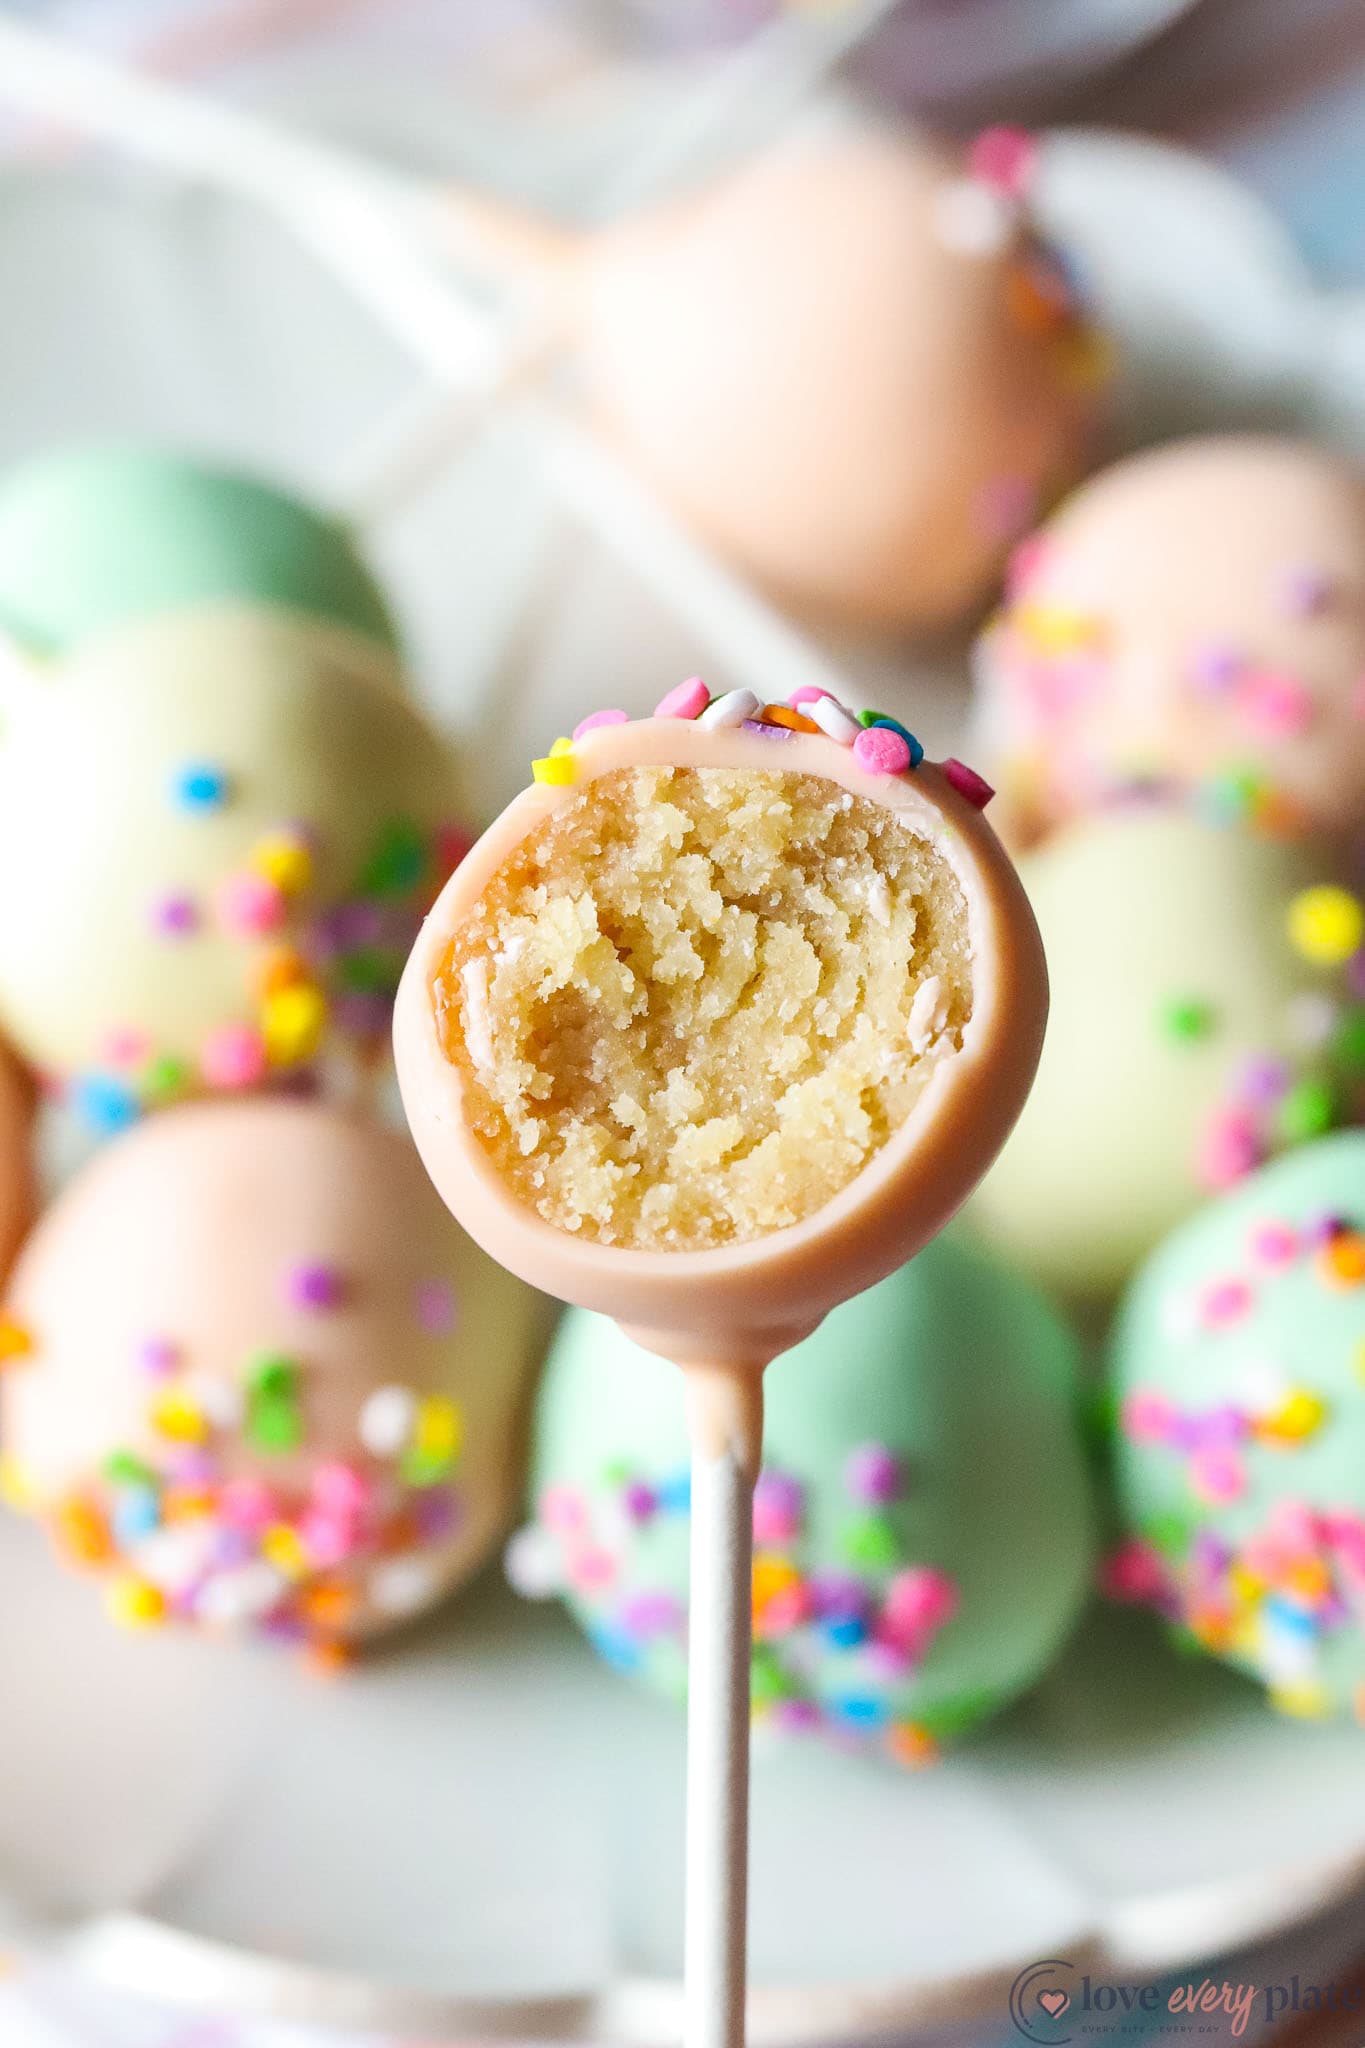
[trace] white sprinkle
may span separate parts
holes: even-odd
[[[934,194],[931,210],[932,232],[942,247],[962,256],[981,258],[997,255],[1007,248],[1016,230],[1017,208],[1007,195],[977,180],[962,179],[947,183]]]
[[[696,722],[705,729],[716,730],[740,726],[746,719],[753,717],[761,707],[758,697],[748,689],[740,688],[725,693],[714,699],[700,715]]]
[[[1302,1049],[1317,1050],[1330,1040],[1338,1024],[1340,1013],[1338,1005],[1329,996],[1312,992],[1299,995],[1289,1002],[1286,1012],[1286,1024],[1293,1043]]]
[[[228,1432],[236,1429],[240,1423],[244,1412],[244,1400],[242,1390],[231,1382],[216,1376],[191,1377],[184,1391],[218,1431]]]
[[[549,1531],[534,1523],[518,1531],[509,1540],[504,1551],[504,1570],[510,1585],[521,1596],[530,1599],[546,1599],[562,1590],[564,1583],[557,1543]]]
[[[280,1604],[287,1590],[287,1580],[263,1561],[218,1574],[206,1583],[197,1598],[194,1608],[199,1619],[208,1624],[231,1626],[266,1617]]]
[[[408,1445],[416,1421],[417,1399],[409,1389],[390,1384],[375,1391],[367,1400],[362,1410],[359,1425],[360,1440],[365,1449],[378,1458],[394,1457]]]
[[[374,1605],[383,1613],[398,1615],[414,1613],[430,1602],[438,1588],[437,1574],[429,1561],[419,1558],[406,1558],[384,1564],[372,1570],[368,1578],[368,1594]]]
[[[858,723],[835,698],[828,696],[810,700],[802,706],[803,711],[816,723],[825,734],[841,745],[851,746],[862,729]]]
[[[217,1531],[207,1522],[189,1521],[180,1525],[156,1530],[137,1545],[134,1560],[138,1573],[164,1592],[173,1595],[186,1591],[202,1576],[208,1567],[217,1538]]]

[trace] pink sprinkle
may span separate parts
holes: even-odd
[[[1295,678],[1271,671],[1255,671],[1243,680],[1238,689],[1238,710],[1245,723],[1255,731],[1269,738],[1292,737],[1302,734],[1313,721],[1313,700],[1305,686]]]
[[[356,1467],[341,1461],[334,1461],[320,1466],[313,1472],[310,1490],[313,1501],[322,1512],[333,1517],[352,1518],[363,1514],[373,1503],[375,1488],[368,1475]]]
[[[267,876],[248,870],[228,877],[220,886],[215,897],[215,908],[219,921],[226,931],[238,936],[261,936],[279,928],[287,915],[287,903],[283,890]]]
[[[226,1482],[221,1493],[219,1507],[223,1521],[230,1527],[250,1533],[260,1533],[278,1518],[276,1503],[272,1490],[257,1480],[237,1479]]]
[[[561,1536],[576,1536],[587,1527],[586,1504],[583,1495],[575,1489],[561,1484],[545,1487],[539,1502],[539,1518],[547,1529]]]
[[[862,730],[853,744],[852,752],[860,767],[869,774],[890,776],[906,772],[911,764],[911,751],[906,741],[890,727],[874,727]]]
[[[802,685],[790,693],[786,701],[789,708],[798,709],[805,704],[829,697],[832,693],[816,685]]]
[[[340,1306],[345,1294],[345,1277],[338,1267],[319,1261],[302,1263],[290,1273],[287,1280],[287,1296],[291,1305],[300,1309],[318,1312],[332,1311]]]
[[[308,1554],[310,1563],[316,1568],[325,1570],[342,1564],[358,1547],[358,1539],[352,1526],[344,1520],[318,1512],[310,1512],[303,1517],[298,1526],[298,1534]]]
[[[113,1065],[127,1067],[140,1063],[150,1051],[150,1042],[145,1032],[130,1028],[119,1028],[109,1033],[104,1042],[104,1057]]]
[[[258,1031],[248,1025],[230,1024],[219,1028],[210,1034],[201,1051],[200,1066],[204,1080],[212,1088],[228,1091],[247,1089],[259,1083],[266,1072],[265,1046]]]
[[[153,906],[152,919],[154,928],[164,936],[170,938],[186,937],[197,929],[200,921],[198,907],[191,896],[176,893],[162,898]]]
[[[1150,1545],[1134,1540],[1124,1544],[1105,1561],[1101,1571],[1101,1588],[1108,1597],[1116,1600],[1143,1603],[1159,1600],[1165,1592],[1165,1572],[1159,1553]]]
[[[706,709],[710,699],[709,692],[701,677],[691,677],[667,693],[656,706],[654,717],[694,720]]]
[[[582,738],[591,731],[605,727],[629,722],[629,714],[621,709],[612,708],[599,710],[582,719],[573,729],[572,738],[576,741]]]
[[[1030,132],[1018,126],[996,125],[986,129],[974,139],[967,153],[967,167],[971,176],[1012,197],[1019,197],[1027,191],[1038,161],[1038,144]]]
[[[1049,551],[1044,536],[1034,534],[1017,543],[1010,552],[1006,573],[1006,593],[1012,599],[1019,597],[1039,572]]]
[[[804,1583],[799,1582],[783,1588],[769,1597],[755,1616],[755,1633],[761,1638],[771,1638],[789,1632],[809,1619],[811,1608],[810,1595]]]
[[[599,1548],[586,1548],[573,1556],[568,1562],[567,1575],[569,1583],[574,1590],[584,1594],[602,1590],[609,1586],[616,1577],[617,1564],[610,1552]]]
[[[896,1573],[887,1587],[881,1617],[882,1625],[893,1639],[903,1640],[907,1636],[937,1629],[950,1620],[957,1611],[958,1597],[955,1583],[942,1571],[926,1566],[913,1566]]]
[[[1122,1429],[1131,1441],[1140,1444],[1162,1444],[1170,1437],[1175,1417],[1173,1405],[1167,1396],[1157,1391],[1140,1389],[1130,1394],[1123,1402],[1121,1413]]]
[[[1332,595],[1333,583],[1329,573],[1313,567],[1299,567],[1289,571],[1284,580],[1282,594],[1284,608],[1291,617],[1304,618],[1314,616],[1326,608]]]
[[[1297,1253],[1299,1244],[1297,1232],[1289,1224],[1273,1221],[1267,1221],[1257,1225],[1251,1233],[1250,1244],[1252,1256],[1257,1262],[1273,1269],[1280,1268],[1292,1262]]]
[[[425,1282],[418,1286],[415,1299],[415,1312],[418,1325],[425,1334],[435,1337],[447,1336],[455,1330],[457,1319],[457,1306],[454,1291],[448,1282],[438,1279]]]
[[[1225,1328],[1238,1321],[1250,1311],[1254,1303],[1253,1291],[1245,1282],[1234,1277],[1213,1283],[1206,1291],[1199,1304],[1200,1317],[1205,1326],[1214,1329]]]
[[[179,1349],[171,1339],[159,1336],[149,1336],[141,1341],[137,1350],[138,1363],[141,1369],[154,1378],[162,1379],[171,1376],[178,1368],[180,1361]]]
[[[1196,1161],[1197,1179],[1205,1189],[1216,1192],[1228,1188],[1243,1178],[1260,1163],[1261,1147],[1253,1125],[1244,1117],[1234,1113],[1215,1118],[1199,1146]]]
[[[1197,1498],[1209,1505],[1221,1505],[1239,1499],[1245,1490],[1247,1481],[1243,1460],[1235,1453],[1224,1451],[1208,1451],[1196,1455],[1191,1461],[1189,1475],[1191,1487]]]
[[[995,794],[994,788],[979,774],[956,758],[950,757],[940,765],[945,779],[955,791],[976,808],[984,810]]]

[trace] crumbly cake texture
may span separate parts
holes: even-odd
[[[549,1224],[603,1243],[638,1249],[697,1250],[744,1241],[804,1219],[845,1188],[904,1122],[935,1064],[958,1048],[973,1000],[966,901],[945,855],[888,808],[820,776],[774,769],[632,767],[602,774],[567,798],[502,866],[454,937],[433,991],[447,1055],[464,1072],[470,1124],[506,1182]]]

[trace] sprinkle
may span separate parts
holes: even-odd
[[[1256,732],[1270,739],[1294,737],[1303,733],[1313,721],[1313,700],[1304,685],[1294,678],[1274,672],[1254,671],[1240,681],[1237,694],[1237,714]]]
[[[792,709],[802,709],[822,699],[831,697],[831,693],[821,686],[809,684],[799,686],[789,693],[786,702]]]
[[[1329,996],[1318,992],[1308,991],[1294,997],[1286,1007],[1285,1021],[1288,1034],[1294,1046],[1311,1051],[1319,1050],[1330,1042],[1336,1030],[1340,1015],[1340,1006]]]
[[[1171,998],[1162,1005],[1162,1021],[1166,1034],[1179,1042],[1194,1042],[1208,1037],[1214,1028],[1216,1014],[1211,1003],[1197,997],[1185,996]]]
[[[187,937],[199,928],[200,912],[193,898],[184,893],[173,893],[158,899],[152,906],[152,921],[154,929],[164,937],[173,939]]]
[[[111,1136],[130,1127],[140,1116],[140,1106],[134,1090],[124,1081],[112,1075],[92,1073],[77,1078],[72,1084],[70,1099],[77,1116],[97,1135]]]
[[[264,1454],[284,1455],[298,1449],[303,1437],[302,1419],[297,1404],[292,1398],[268,1395],[255,1397],[247,1407],[246,1436],[253,1446]]]
[[[935,239],[947,250],[973,259],[998,255],[1009,245],[1017,225],[1017,209],[1010,194],[974,178],[955,179],[937,188],[931,199],[931,226]]]
[[[62,1553],[75,1564],[88,1567],[98,1567],[109,1563],[115,1554],[106,1517],[95,1503],[78,1497],[70,1497],[58,1505],[53,1518],[52,1534]]]
[[[966,161],[969,175],[1013,197],[1022,197],[1027,191],[1038,165],[1040,152],[1036,138],[1028,131],[1018,126],[999,124],[987,128],[974,139],[967,152]]]
[[[461,1411],[455,1401],[443,1396],[429,1396],[421,1402],[418,1409],[413,1441],[415,1450],[424,1455],[449,1462],[456,1457],[463,1441],[464,1427]]]
[[[313,850],[306,836],[300,831],[281,830],[267,835],[252,848],[249,858],[251,865],[282,898],[296,897],[305,892],[313,879],[314,865]]]
[[[927,1768],[939,1761],[941,1751],[933,1735],[920,1724],[910,1721],[894,1723],[888,1730],[886,1739],[889,1755],[901,1766],[913,1770]]]
[[[955,791],[976,808],[984,810],[995,794],[994,788],[978,773],[956,758],[950,757],[941,764],[941,771],[945,779]]]
[[[1365,1234],[1355,1230],[1337,1231],[1317,1253],[1316,1264],[1319,1274],[1328,1285],[1339,1290],[1350,1290],[1365,1284]]]
[[[204,1444],[211,1434],[209,1421],[201,1406],[185,1393],[173,1390],[156,1397],[150,1411],[151,1424],[158,1434],[175,1443],[188,1444]]]
[[[1341,965],[1359,950],[1365,937],[1365,912],[1358,898],[1343,888],[1333,885],[1319,885],[1298,893],[1289,906],[1288,929],[1291,942],[1297,951],[1313,964],[1328,967]]]
[[[658,718],[672,718],[695,720],[707,709],[710,693],[701,677],[691,677],[673,688],[658,702],[653,715]]]
[[[822,732],[840,745],[852,747],[862,729],[858,721],[833,696],[824,696],[808,703],[808,714]]]
[[[457,1322],[457,1304],[454,1289],[447,1280],[433,1279],[419,1284],[415,1297],[415,1316],[419,1328],[428,1336],[441,1337],[449,1335],[455,1330]]]
[[[326,1513],[341,1518],[352,1518],[364,1512],[373,1504],[374,1488],[369,1476],[355,1466],[339,1460],[333,1460],[317,1467],[312,1476],[309,1489],[311,1499]]]
[[[1290,1088],[1283,1101],[1277,1122],[1277,1133],[1285,1144],[1297,1144],[1330,1131],[1337,1121],[1337,1108],[1332,1089],[1327,1082],[1305,1078]]]
[[[1299,1250],[1299,1235],[1290,1224],[1271,1220],[1256,1224],[1251,1235],[1250,1248],[1253,1259],[1273,1270],[1282,1268],[1293,1261]]]
[[[846,1524],[840,1536],[840,1549],[851,1564],[872,1569],[894,1566],[899,1556],[899,1547],[893,1525],[882,1516],[866,1515]]]
[[[532,762],[533,777],[538,782],[551,786],[569,786],[576,780],[576,768],[572,753],[572,741],[562,737],[554,742],[548,755]]]
[[[1238,649],[1225,643],[1209,643],[1195,650],[1191,663],[1192,678],[1200,689],[1212,694],[1220,694],[1228,690],[1243,669],[1244,658]]]
[[[156,1627],[166,1619],[166,1603],[160,1591],[145,1580],[130,1575],[117,1577],[109,1586],[106,1596],[106,1606],[110,1619],[117,1625],[130,1631]]]
[[[420,1557],[409,1557],[378,1564],[369,1574],[368,1591],[373,1604],[383,1613],[390,1615],[413,1615],[430,1603],[439,1589],[439,1581],[432,1563]]]
[[[564,1583],[557,1544],[550,1532],[535,1523],[520,1529],[509,1541],[504,1552],[504,1572],[514,1591],[528,1599],[547,1599],[561,1591]]]
[[[851,1496],[861,1502],[877,1506],[883,1506],[896,1499],[902,1491],[904,1475],[901,1459],[885,1445],[873,1443],[858,1448],[850,1454],[845,1467],[845,1483]]]
[[[192,1083],[192,1072],[188,1062],[175,1055],[164,1054],[151,1061],[141,1075],[141,1086],[144,1100],[149,1106],[167,1102],[186,1092]]]
[[[258,1085],[266,1073],[266,1051],[260,1033],[251,1026],[243,1024],[228,1024],[216,1028],[207,1036],[200,1053],[200,1071],[209,1088],[226,1092],[242,1091]]]
[[[270,1067],[285,1068],[305,1063],[317,1053],[328,1023],[328,1005],[322,991],[310,983],[298,983],[284,987],[267,997],[262,1006],[261,1020],[265,1057]]]
[[[877,726],[868,728],[861,732],[853,745],[854,758],[865,772],[873,775],[892,776],[907,772],[912,767],[912,755],[910,747],[901,735],[887,727]]]
[[[388,1459],[397,1456],[410,1442],[417,1418],[417,1399],[411,1391],[398,1385],[389,1385],[376,1390],[367,1400],[361,1412],[359,1427],[360,1440],[365,1449],[375,1458]]]
[[[741,729],[770,741],[790,741],[794,735],[789,728],[766,721],[761,715],[744,720]]]
[[[700,714],[698,724],[706,730],[725,730],[741,726],[761,709],[759,698],[750,690],[741,688],[724,693],[712,700]]]
[[[1255,1434],[1264,1441],[1289,1445],[1301,1443],[1317,1433],[1327,1417],[1327,1406],[1323,1399],[1309,1389],[1296,1388],[1291,1390],[1282,1403],[1271,1412],[1257,1419]]]
[[[886,729],[900,736],[910,750],[912,768],[917,768],[924,757],[924,749],[916,737],[899,721],[890,715],[880,711],[868,711],[859,714],[859,723],[866,729]]]
[[[753,1530],[755,1543],[767,1548],[793,1543],[801,1531],[804,1503],[804,1490],[797,1479],[766,1467],[760,1474],[754,1489]]]
[[[296,1580],[303,1578],[313,1566],[298,1532],[287,1524],[279,1523],[265,1529],[260,1540],[261,1555],[269,1565],[285,1579]]]
[[[181,1357],[179,1347],[169,1338],[154,1335],[143,1338],[136,1347],[136,1361],[141,1370],[156,1379],[167,1379],[180,1367]]]
[[[625,710],[614,708],[595,711],[583,719],[573,728],[572,740],[577,742],[594,730],[629,722],[629,715]]]
[[[1243,1460],[1235,1452],[1215,1450],[1197,1453],[1191,1461],[1189,1475],[1191,1489],[1197,1499],[1210,1505],[1222,1505],[1240,1498],[1246,1490],[1247,1478]]]
[[[286,1298],[291,1306],[308,1311],[325,1312],[337,1309],[346,1296],[346,1280],[341,1268],[323,1261],[306,1262],[291,1270],[286,1279]]]
[[[190,763],[177,772],[172,785],[173,800],[182,808],[194,811],[209,811],[221,808],[227,803],[230,792],[230,779],[223,769],[210,763]]]
[[[31,1356],[35,1347],[31,1332],[22,1324],[11,1316],[0,1316],[0,1372]]]
[[[1311,567],[1297,567],[1289,571],[1284,578],[1281,590],[1281,598],[1284,610],[1291,617],[1304,618],[1316,615],[1327,607],[1333,593],[1333,579],[1327,571]]]
[[[762,722],[796,732],[816,733],[820,731],[819,726],[802,712],[781,704],[773,704],[763,708],[760,715]]]
[[[1205,1290],[1199,1304],[1200,1321],[1209,1329],[1225,1329],[1249,1314],[1255,1306],[1255,1297],[1250,1287],[1237,1277],[1215,1281]]]
[[[262,874],[248,869],[226,877],[215,893],[214,906],[218,922],[227,933],[240,938],[262,937],[278,929],[285,920],[287,909],[285,897],[278,885]]]

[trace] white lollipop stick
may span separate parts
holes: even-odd
[[[761,1452],[762,1384],[759,1374],[735,1376],[694,1368],[687,1372],[691,1460],[684,2048],[744,2048],[745,2024],[752,1595],[751,1591],[753,1490]]]

